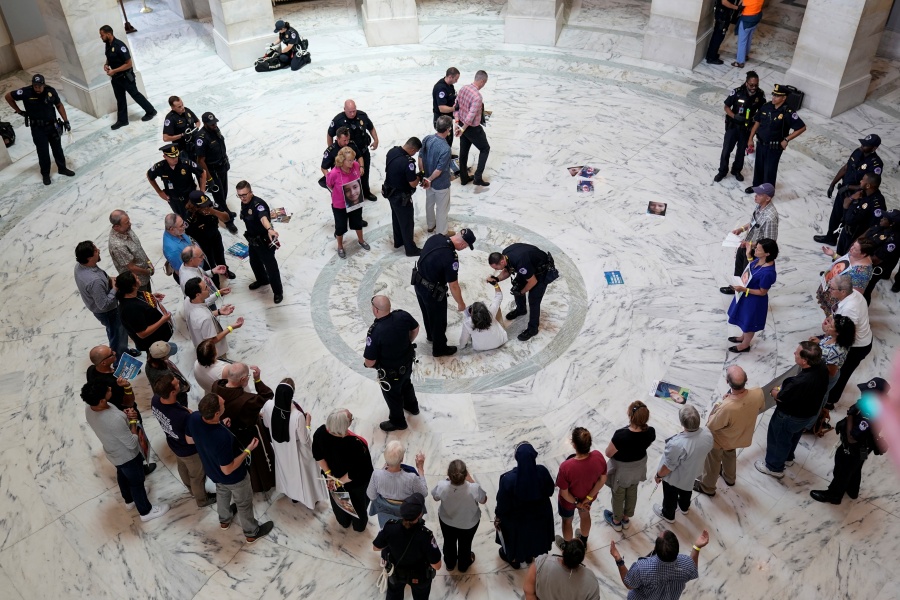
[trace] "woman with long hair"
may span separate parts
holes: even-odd
[[[612,496],[612,510],[604,510],[604,519],[616,531],[629,528],[631,518],[634,514],[637,501],[638,484],[646,479],[647,450],[655,440],[655,429],[647,424],[650,417],[649,409],[645,403],[639,400],[631,403],[626,412],[629,422],[629,426],[616,430],[606,450],[606,455],[609,459],[608,464],[608,475],[606,485],[610,487]]]

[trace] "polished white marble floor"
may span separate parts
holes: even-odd
[[[281,265],[287,297],[281,306],[245,287],[253,279],[248,264],[235,263],[234,305],[247,322],[232,338],[233,356],[260,365],[267,382],[291,375],[305,392],[296,397],[320,424],[330,409],[349,407],[377,457],[388,438],[376,426],[387,413],[373,380],[359,365],[371,294],[386,292],[414,315],[420,314],[407,282],[411,261],[392,252],[388,203],[366,203],[368,254],[347,239],[348,259],[335,256],[328,200],[316,183],[327,123],[349,96],[373,118],[383,144],[374,154],[373,181],[380,182],[386,150],[410,136],[430,133],[430,88],[450,64],[462,69],[465,84],[480,67],[492,75],[484,96],[493,113],[486,188],[452,186],[452,226],[472,226],[480,237],[477,251],[460,253],[465,299],[488,299],[486,254],[514,240],[532,241],[553,251],[564,272],[545,297],[541,336],[477,357],[469,349],[450,359],[423,358],[422,413],[400,437],[411,451],[424,451],[430,485],[441,478],[450,459],[462,458],[489,494],[475,546],[478,559],[468,574],[439,572],[432,598],[520,599],[523,576],[499,561],[490,527],[498,476],[512,466],[513,444],[528,438],[552,472],[570,451],[564,438],[574,425],[589,427],[602,450],[632,399],[644,398],[659,378],[686,385],[701,412],[724,388],[723,367],[736,362],[748,370],[752,384],[763,384],[788,367],[796,341],[816,332],[821,316],[812,298],[823,260],[811,238],[827,218],[826,184],[863,134],[880,133],[887,172],[883,187],[891,207],[897,206],[899,64],[878,59],[868,103],[831,120],[804,111],[809,130],[783,157],[776,200],[781,215],[779,272],[766,328],[749,354],[727,355],[726,298],[715,289],[729,279],[730,253],[719,245],[725,231],[748,217],[753,203],[733,178],[713,185],[722,134],[721,100],[743,77],[737,69],[701,65],[692,72],[643,61],[639,56],[650,3],[644,0],[575,0],[556,48],[502,45],[504,3],[491,0],[420,1],[421,45],[368,49],[351,1],[317,0],[275,8],[309,39],[313,63],[298,73],[231,73],[216,56],[209,23],[184,22],[153,0],[149,16],[132,0],[125,4],[139,32],[129,37],[151,101],[163,112],[166,97],[178,93],[194,111],[215,110],[229,143],[233,182],[246,177],[260,196],[296,215],[282,231]],[[14,164],[0,174],[0,287],[4,300],[0,325],[0,587],[3,598],[323,598],[335,594],[374,599],[377,556],[371,549],[375,523],[362,535],[339,529],[328,509],[309,511],[275,495],[257,495],[256,514],[276,522],[272,537],[248,548],[237,532],[218,530],[214,511],[197,511],[177,477],[174,460],[148,410],[150,390],[141,376],[136,391],[161,468],[147,480],[151,499],[174,505],[166,517],[144,525],[124,509],[111,468],[84,420],[79,397],[89,347],[104,341],[103,329],[84,309],[72,282],[73,248],[81,239],[92,239],[106,252],[108,211],[126,208],[151,257],[160,263],[163,205],[150,190],[143,173],[157,157],[162,117],[130,127],[111,133],[112,115],[99,120],[69,108],[75,134],[66,152],[78,176],[42,186],[28,132],[20,129]],[[883,456],[866,463],[861,499],[823,507],[807,495],[830,480],[832,438],[803,440],[797,463],[780,482],[758,474],[751,464],[765,452],[765,414],[750,447],[740,455],[738,485],[697,500],[691,513],[672,527],[686,546],[705,526],[713,539],[701,558],[701,577],[686,592],[696,598],[896,598],[900,503],[896,474]],[[596,525],[588,560],[609,599],[626,596],[607,551],[614,538],[629,561],[648,552],[660,525],[652,513],[651,483],[641,489],[635,525],[625,536]],[[782,1],[768,8],[749,61],[769,88],[787,69],[803,10]],[[876,347],[853,381],[885,374],[900,339],[898,300],[882,283],[871,307]],[[664,439],[679,430],[674,406],[649,399],[658,438],[650,462],[658,460]],[[593,196],[577,194],[565,166],[591,164],[598,169]],[[670,203],[664,219],[644,215],[650,199]],[[154,288],[177,297],[175,284],[157,275]],[[4,90],[25,84],[27,73],[3,77]],[[621,270],[625,285],[609,287],[602,273]],[[186,371],[194,359],[186,343],[177,361]],[[39,67],[51,83],[60,82],[57,66]],[[425,241],[424,218],[418,205],[417,239]],[[429,502],[429,525],[437,532],[436,507]],[[458,317],[450,315],[449,336],[459,335]],[[176,341],[189,339],[179,320]],[[849,387],[842,405],[856,400]]]

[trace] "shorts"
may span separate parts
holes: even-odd
[[[561,518],[566,519],[570,519],[574,518],[575,508],[570,509],[563,506],[562,502],[558,500],[558,513]]]
[[[358,209],[354,211],[349,212],[344,208],[337,208],[332,206],[335,228],[335,237],[343,236],[348,230],[348,220],[349,222],[349,229],[355,230],[359,230],[363,229],[362,209]]]

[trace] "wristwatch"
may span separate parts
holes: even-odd
[[[618,560],[615,561],[616,565],[619,566],[624,566],[625,564],[624,557],[623,557]]]

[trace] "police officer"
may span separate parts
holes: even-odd
[[[870,453],[883,454],[884,442],[880,435],[873,429],[873,424],[891,387],[883,378],[876,377],[858,386],[862,393],[861,399],[849,409],[846,417],[836,424],[834,430],[840,437],[840,445],[835,452],[835,461],[832,481],[826,490],[812,490],[809,495],[818,502],[840,504],[845,493],[852,499],[857,499],[861,481],[861,470],[865,461]]]
[[[422,250],[416,246],[414,238],[414,207],[412,203],[412,197],[424,176],[416,172],[416,162],[412,157],[421,149],[422,143],[417,137],[412,137],[402,146],[395,146],[388,151],[386,158],[384,192],[388,197],[391,209],[393,230],[394,248],[405,247],[406,256],[419,256]]]
[[[386,600],[403,600],[406,585],[410,585],[413,600],[427,600],[430,594],[432,581],[436,571],[442,567],[441,554],[433,534],[424,524],[422,517],[425,507],[425,499],[421,493],[416,492],[405,499],[400,508],[401,519],[390,519],[378,534],[373,542],[374,549],[393,567],[393,572],[388,581]]]
[[[186,204],[190,193],[196,189],[195,177],[201,191],[206,191],[207,174],[205,169],[186,157],[182,157],[178,148],[173,142],[160,147],[164,160],[157,162],[147,171],[146,176],[150,184],[159,197],[167,202],[174,213],[186,218]],[[161,179],[163,184],[162,189],[156,182],[157,178]]]
[[[281,46],[279,57],[282,66],[286,66],[289,64],[292,71],[299,70],[303,66],[310,63],[311,59],[308,52],[302,47],[306,45],[305,40],[301,37],[295,29],[291,27],[289,23],[279,19],[275,24],[275,28],[274,33],[278,33]]]
[[[110,78],[117,104],[117,120],[111,127],[112,131],[128,125],[127,101],[125,96],[127,92],[146,112],[141,121],[148,121],[155,117],[157,113],[155,109],[137,88],[132,59],[129,49],[124,42],[114,37],[112,28],[108,24],[100,27],[100,38],[105,44],[106,62],[103,69]]]
[[[713,31],[707,51],[705,60],[709,64],[716,65],[720,65],[724,64],[719,55],[719,51],[721,44],[725,38],[735,12],[739,9],[737,2],[733,3],[726,0],[716,0],[714,15],[714,26]]]
[[[63,119],[62,128],[71,132],[71,127],[64,107],[56,90],[52,87],[46,85],[44,76],[36,73],[32,78],[32,85],[7,93],[4,98],[17,114],[25,117],[26,126],[30,126],[33,141],[37,151],[42,178],[44,185],[50,185],[50,149],[52,151],[59,173],[68,176],[74,176],[75,172],[67,168],[65,156],[61,144],[61,129],[57,124],[56,110]],[[24,110],[19,109],[16,101],[23,101]]]
[[[833,179],[827,191],[827,196],[831,199],[839,180],[841,184],[837,191],[829,221],[828,228],[825,234],[813,236],[816,242],[831,245],[836,245],[838,240],[838,230],[843,219],[845,208],[843,204],[846,195],[851,195],[859,190],[863,175],[867,173],[873,173],[880,176],[884,165],[882,160],[877,153],[877,149],[880,145],[882,139],[876,134],[870,134],[859,140],[861,146],[854,150],[847,162],[838,172]]]
[[[448,289],[457,304],[457,310],[461,312],[466,308],[458,282],[459,261],[457,251],[468,247],[474,250],[475,235],[470,229],[462,229],[452,237],[441,234],[432,235],[426,242],[412,274],[412,280],[423,317],[428,341],[432,341],[433,349],[432,355],[436,357],[453,355],[458,347],[447,345],[446,331],[447,321],[447,295]]]
[[[369,150],[376,150],[379,144],[378,134],[373,123],[365,112],[357,110],[356,104],[351,98],[344,102],[344,111],[335,116],[328,129],[327,136],[327,145],[332,145],[338,128],[347,127],[350,134],[350,138],[363,153],[357,154],[357,158],[362,157],[365,165],[371,165],[371,158]],[[367,200],[376,201],[377,197],[370,191],[369,180],[370,169],[365,169],[361,176],[363,194]]]
[[[413,342],[419,333],[419,324],[408,312],[399,309],[392,311],[390,299],[382,295],[377,295],[371,299],[372,311],[375,319],[368,331],[365,343],[364,363],[367,368],[377,369],[377,377],[386,403],[389,409],[389,420],[382,422],[379,427],[386,432],[408,429],[404,409],[414,415],[418,415],[420,410],[411,378],[416,346]]]
[[[323,159],[320,166],[323,176],[319,182],[322,187],[326,187],[325,182],[325,177],[334,166],[336,157],[341,148],[348,146],[356,153],[356,160],[360,167],[361,174],[365,172],[366,168],[365,160],[361,156],[362,152],[355,142],[351,141],[349,128],[345,127],[341,127],[336,130],[335,141],[327,147],[323,155]]]
[[[885,211],[877,223],[869,228],[862,236],[872,241],[876,246],[871,258],[875,269],[864,294],[865,299],[870,302],[872,292],[879,280],[890,280],[890,276],[900,259],[900,210]],[[895,292],[900,291],[900,284],[895,283],[891,289]]]
[[[186,153],[187,156],[193,156],[194,151],[193,136],[201,126],[200,120],[189,108],[185,107],[181,99],[177,96],[171,96],[168,100],[171,110],[165,117],[163,131],[163,141],[176,144],[181,152]]]
[[[845,208],[844,215],[836,249],[838,255],[846,254],[853,242],[870,227],[878,222],[886,210],[885,200],[879,189],[882,177],[873,173],[869,173],[863,176],[860,190],[851,195],[846,194],[843,204]]]
[[[186,233],[194,239],[210,262],[210,269],[220,265],[226,266],[226,274],[228,278],[235,279],[236,275],[227,267],[224,245],[218,224],[229,219],[229,215],[223,211],[217,210],[211,198],[204,191],[196,190],[189,193],[189,201],[186,206],[186,214],[183,218],[187,226]],[[217,287],[222,287],[217,276],[216,283]]]
[[[759,78],[755,71],[747,71],[745,83],[733,90],[724,102],[725,122],[725,134],[718,173],[714,178],[715,183],[720,181],[727,175],[731,151],[737,149],[731,172],[738,181],[744,181],[742,173],[747,145],[750,138],[750,131],[756,114],[765,102],[765,94],[759,90]]]
[[[458,82],[460,76],[460,72],[456,67],[451,67],[447,69],[445,76],[437,81],[432,90],[433,110],[433,125],[436,125],[438,118],[443,115],[447,115],[452,118],[456,102],[456,93],[454,85]],[[448,143],[452,148],[453,137],[452,132],[446,139]]]
[[[256,280],[248,286],[251,291],[270,284],[274,295],[274,302],[277,304],[283,301],[283,290],[279,267],[275,255],[275,251],[280,245],[278,235],[270,221],[271,212],[266,202],[259,198],[254,196],[250,184],[242,179],[236,186],[237,194],[241,202],[241,213],[240,218],[245,222],[246,228],[245,236],[248,243],[250,265]]]
[[[218,120],[213,113],[207,112],[202,115],[203,128],[196,134],[196,140],[194,148],[198,163],[206,170],[213,182],[212,193],[218,209],[227,213],[229,217],[225,224],[231,234],[237,234],[237,228],[234,222],[235,213],[230,210],[227,205],[228,173],[230,166],[224,137],[217,124]]]
[[[488,261],[491,268],[501,271],[501,275],[488,279],[493,282],[505,280],[511,276],[515,277],[511,292],[515,299],[516,309],[506,314],[506,319],[510,321],[528,313],[526,306],[526,298],[531,311],[527,328],[517,337],[521,341],[525,341],[538,334],[541,302],[548,284],[557,279],[559,275],[551,255],[530,244],[516,243],[504,249],[502,253],[494,252],[489,255]]]
[[[746,194],[753,193],[753,188],[764,183],[776,184],[778,167],[781,155],[791,141],[806,131],[806,126],[802,119],[785,104],[787,93],[783,85],[776,84],[772,93],[772,100],[762,106],[754,118],[755,122],[750,134],[750,140],[747,147],[750,152],[754,151],[754,138],[758,137],[759,142],[756,155],[753,184],[745,189]]]

